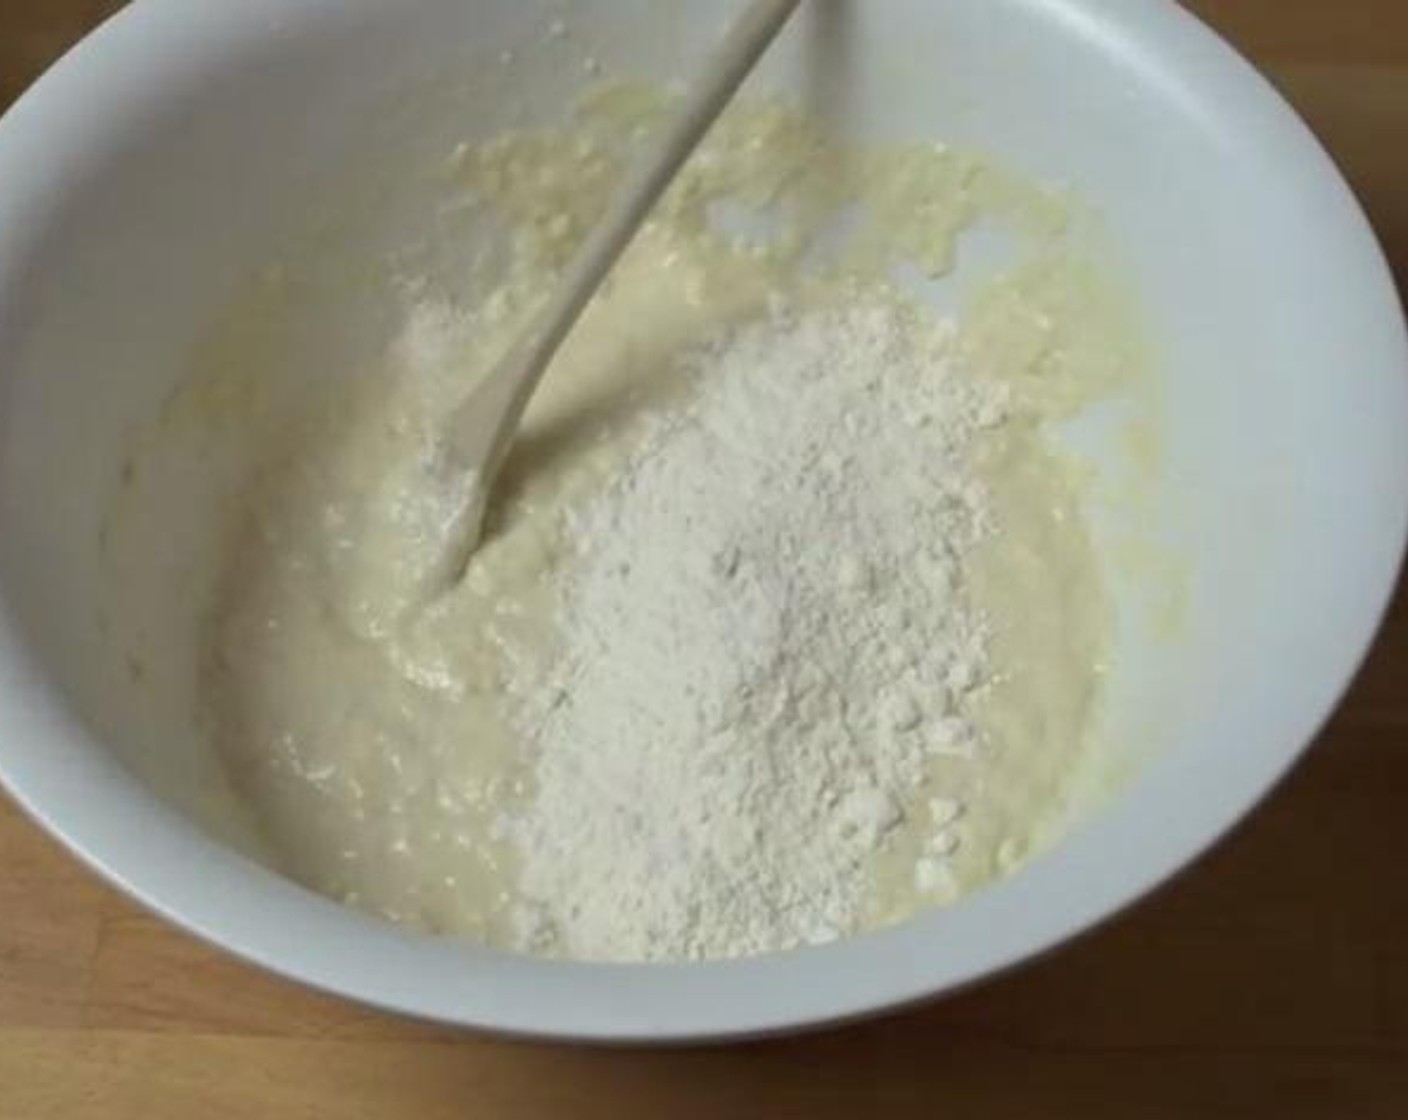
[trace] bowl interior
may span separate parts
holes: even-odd
[[[1393,289],[1361,214],[1315,143],[1262,82],[1207,32],[1163,0],[894,0],[884,5],[810,4],[758,76],[859,139],[940,140],[989,153],[1089,201],[1144,314],[1167,432],[1158,526],[1186,568],[1186,596],[1178,641],[1123,640],[1114,717],[1124,750],[1154,756],[1122,797],[1022,875],[955,907],[847,945],[740,964],[624,970],[523,961],[386,929],[311,897],[242,856],[259,853],[181,701],[194,652],[178,657],[160,702],[135,702],[103,640],[97,543],[127,445],[187,370],[193,345],[249,274],[296,240],[313,204],[339,182],[368,218],[361,253],[426,242],[432,183],[419,175],[455,143],[560,111],[595,58],[609,70],[660,82],[684,73],[723,18],[718,4],[587,0],[569,6],[567,36],[549,35],[557,4],[331,0],[188,6],[184,0],[143,0],[64,62],[0,126],[0,773],[28,806],[82,854],[170,916],[234,950],[308,982],[413,1013],[522,1032],[609,1038],[735,1035],[836,1018],[956,986],[1060,941],[1160,881],[1228,827],[1289,766],[1337,698],[1370,637],[1395,572],[1405,528],[1404,341]],[[198,603],[205,493],[197,486],[172,491],[171,516],[152,530],[151,624],[174,626]],[[379,324],[375,285],[347,296],[335,344],[352,353]],[[1141,594],[1137,578],[1119,591],[1127,613]]]

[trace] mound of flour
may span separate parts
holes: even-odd
[[[831,940],[865,926],[877,860],[902,826],[941,830],[955,808],[922,795],[933,759],[944,754],[977,760],[980,738],[968,715],[969,699],[987,675],[984,625],[965,592],[965,554],[989,528],[988,496],[969,468],[974,436],[1005,419],[1000,387],[955,373],[949,331],[885,305],[784,315],[744,328],[691,356],[689,404],[661,416],[607,491],[569,517],[570,558],[561,572],[557,646],[547,674],[520,669],[514,682],[518,728],[530,753],[535,780],[527,804],[500,823],[520,862],[515,923],[521,948],[602,961],[727,958]],[[920,882],[944,870],[925,856],[914,869]]]

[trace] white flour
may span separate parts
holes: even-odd
[[[517,926],[521,947],[582,958],[631,960],[728,957],[836,939],[863,926],[874,887],[873,862],[907,819],[931,837],[912,868],[920,892],[942,891],[961,803],[928,795],[934,759],[945,755],[981,766],[983,746],[969,718],[969,699],[987,680],[985,624],[967,598],[964,555],[988,527],[987,496],[969,469],[974,436],[1004,420],[1004,392],[995,384],[953,373],[948,334],[884,306],[783,317],[747,328],[694,358],[692,403],[660,417],[611,487],[574,516],[559,606],[559,646],[546,674],[528,658],[513,663],[508,677],[519,698],[518,726],[535,764],[536,787],[525,809],[500,823],[521,861]]]

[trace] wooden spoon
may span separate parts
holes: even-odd
[[[554,357],[593,296],[671,182],[798,5],[801,0],[751,0],[691,87],[680,111],[655,150],[632,177],[571,262],[547,306],[493,370],[457,406],[449,421],[447,447],[449,468],[472,474],[472,507],[463,520],[462,558],[467,559],[479,545],[488,498],[528,403]]]

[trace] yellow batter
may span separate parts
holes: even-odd
[[[1101,565],[1086,530],[1076,472],[1051,443],[1047,425],[1115,387],[1132,365],[1120,313],[1096,270],[1070,247],[1064,202],[971,156],[936,147],[861,153],[832,146],[808,120],[776,104],[731,112],[685,173],[570,340],[531,408],[495,497],[485,540],[465,582],[446,592],[436,546],[464,496],[427,490],[426,455],[466,386],[513,338],[608,199],[633,150],[667,106],[660,94],[613,86],[588,99],[568,126],[458,148],[447,161],[453,191],[501,233],[502,251],[479,258],[470,301],[416,290],[390,341],[340,378],[294,386],[271,371],[287,368],[302,264],[265,276],[233,311],[190,380],[139,445],[109,524],[116,640],[145,676],[173,656],[121,621],[152,525],[195,446],[229,476],[209,552],[220,559],[199,635],[195,706],[275,857],[296,878],[338,899],[417,927],[512,946],[513,858],[491,825],[499,811],[530,793],[502,698],[504,652],[551,644],[551,576],[562,549],[560,514],[602,489],[644,415],[668,406],[681,389],[672,364],[685,347],[762,312],[777,298],[822,305],[855,297],[907,300],[906,288],[952,270],[964,232],[978,225],[1002,230],[1017,246],[1015,260],[973,297],[959,324],[967,369],[1011,385],[1018,415],[981,449],[999,528],[973,561],[974,593],[992,621],[996,683],[982,699],[983,765],[948,758],[935,763],[934,790],[963,795],[947,872],[917,885],[911,872],[922,835],[902,825],[875,865],[870,925],[890,923],[1011,871],[1062,833],[1079,776],[1099,764],[1102,664],[1111,626]]]

